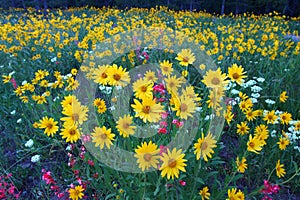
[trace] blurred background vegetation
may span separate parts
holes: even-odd
[[[28,7],[33,7],[37,9],[43,9],[45,13],[48,8],[64,8],[86,6],[102,7],[105,6],[115,7],[120,9],[124,9],[134,7],[149,8],[157,6],[167,6],[171,9],[178,10],[195,10],[197,11],[204,10],[210,13],[225,14],[233,13],[234,14],[240,14],[246,12],[257,14],[265,14],[274,11],[276,11],[282,14],[290,16],[300,16],[300,0],[62,0],[64,1],[56,0],[0,0],[0,7],[6,9],[18,7],[26,9]]]

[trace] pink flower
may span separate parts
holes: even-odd
[[[167,129],[165,128],[159,128],[158,130],[158,134],[166,134],[167,133]]]
[[[161,121],[160,124],[160,126],[165,127],[169,126],[167,125],[169,124],[165,121]]]
[[[94,161],[90,160],[88,160],[88,164],[91,166],[94,166]]]
[[[162,118],[165,119],[168,117],[168,112],[165,112],[161,113]]]
[[[179,180],[179,184],[183,186],[187,185],[186,184],[186,182],[182,180]]]
[[[42,176],[42,181],[43,179],[46,183],[47,184],[55,184],[55,182],[51,175],[51,173],[52,172],[49,171],[45,172]]]
[[[164,95],[166,92],[164,85],[161,83],[160,84],[153,86],[153,90],[161,94],[162,95]]]
[[[166,146],[160,145],[160,155],[161,157],[163,153],[167,153],[167,151],[168,147]]]
[[[10,81],[13,85],[14,89],[18,89],[16,88],[18,87],[16,82],[14,78],[11,78]]]
[[[91,139],[90,135],[86,134],[84,135],[82,135],[82,140],[83,144],[84,144],[91,141]]]

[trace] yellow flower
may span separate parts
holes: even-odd
[[[217,142],[214,137],[213,137],[211,133],[204,137],[204,135],[202,132],[202,137],[198,139],[197,143],[194,144],[194,154],[196,154],[196,159],[199,160],[201,156],[207,163],[208,159],[207,157],[212,158],[212,154],[214,153],[213,148],[217,147],[216,142]]]
[[[112,141],[114,140],[115,134],[111,133],[111,129],[106,129],[106,128],[104,125],[102,128],[98,127],[95,127],[94,132],[92,134],[92,142],[95,142],[95,147],[100,146],[100,149],[103,149],[104,147],[105,144],[108,149],[110,149],[111,144],[112,146]]]
[[[246,168],[247,170],[247,166],[246,161],[247,161],[245,157],[242,157],[242,158],[241,162],[238,156],[236,159],[236,163],[238,172],[244,173],[245,171]]]
[[[284,176],[286,173],[284,168],[284,164],[280,164],[280,160],[278,160],[276,166],[276,174],[279,178],[284,177]]]
[[[131,126],[133,118],[129,115],[124,115],[123,119],[121,116],[117,122],[117,126],[116,127],[120,133],[120,135],[124,137],[125,138],[130,136],[128,135],[133,135],[134,133],[134,128],[135,130],[136,126]]]
[[[289,145],[290,141],[286,138],[283,138],[281,137],[279,142],[276,143],[279,145],[279,149],[281,150],[285,150],[287,145]]]
[[[147,71],[144,76],[144,79],[148,81],[152,81],[153,83],[157,81],[157,76],[156,78],[155,72],[151,71]]]
[[[73,143],[78,141],[80,137],[80,133],[76,124],[71,126],[65,127],[63,128],[61,133],[60,134],[64,140],[66,137],[66,142],[68,142]]]
[[[279,100],[280,98],[280,102],[285,102],[288,98],[289,97],[285,94],[288,92],[284,91],[280,94]]]
[[[104,100],[99,98],[96,98],[94,101],[94,107],[95,105],[98,109],[97,108],[97,112],[101,114],[105,112],[107,109],[106,105]]]
[[[108,79],[108,83],[113,86],[121,86],[123,87],[127,85],[130,81],[130,77],[128,72],[126,72],[126,69],[125,69],[121,66],[118,67],[116,64],[114,64],[108,68],[107,71]]]
[[[107,73],[109,66],[107,65],[103,66],[100,66],[96,69],[93,71],[93,76],[94,82],[95,82],[99,84],[106,85],[108,84],[109,78]]]
[[[42,118],[39,122],[40,122],[39,127],[41,129],[45,129],[44,132],[48,136],[52,135],[50,136],[54,137],[52,136],[58,131],[59,127],[56,124],[59,122],[55,122],[53,118],[49,118],[46,116]]]
[[[188,117],[192,117],[192,113],[196,112],[195,111],[195,104],[192,98],[186,97],[188,96],[181,95],[179,99],[175,97],[174,99],[175,101],[174,103],[175,107],[171,109],[176,111],[176,116],[177,116],[183,119],[187,119]]]
[[[251,133],[249,136],[249,141],[247,143],[247,150],[253,152],[257,154],[259,154],[259,151],[263,150],[262,149],[262,144],[260,140],[256,137],[252,137]]]
[[[281,125],[282,124],[286,124],[287,126],[292,119],[292,115],[290,113],[286,112],[282,113],[284,114],[280,114]]]
[[[153,92],[152,94],[153,88],[154,83],[150,81],[141,78],[139,79],[133,83],[133,90],[135,93],[135,97],[141,99],[148,98],[152,98],[153,96]]]
[[[167,153],[163,153],[161,159],[163,163],[160,169],[162,172],[161,171],[161,176],[164,177],[167,175],[167,179],[171,179],[170,178],[174,179],[174,175],[177,179],[179,176],[179,171],[181,171],[185,172],[186,161],[188,160],[184,159],[185,154],[181,153],[183,151],[180,149],[177,151],[175,147],[172,151],[172,152],[168,149],[167,148]]]
[[[229,189],[227,193],[228,193],[228,198],[225,200],[244,200],[245,198],[243,192],[240,191],[242,190],[238,190],[238,192],[236,188],[231,188],[233,189]]]
[[[241,122],[241,124],[237,124],[237,133],[241,135],[248,134],[250,129],[247,125],[247,123],[245,122]]]
[[[138,158],[137,159],[137,163],[139,164],[139,168],[143,169],[141,170],[143,171],[148,170],[150,167],[157,168],[159,161],[160,160],[158,160],[160,156],[158,154],[160,150],[158,149],[156,144],[152,143],[152,141],[150,141],[147,145],[147,142],[141,143],[143,144],[136,149],[135,148],[135,153],[134,157]]]
[[[2,75],[3,81],[3,83],[8,83],[10,81],[11,77],[10,75],[6,76],[7,75]]]
[[[252,99],[246,99],[248,100],[244,100],[240,102],[239,106],[242,111],[242,112],[246,112],[250,109],[252,108],[253,104],[251,100]]]
[[[83,190],[84,192],[84,188],[80,185],[81,186],[77,186],[74,188],[72,188],[68,190],[69,196],[70,199],[75,200],[82,199],[84,195]]]
[[[188,75],[188,71],[187,70],[183,70],[181,73],[181,74],[183,77],[187,77]]]
[[[191,49],[182,49],[180,53],[178,53],[176,58],[175,59],[181,62],[178,63],[183,66],[188,66],[189,64],[193,64],[193,63],[196,59],[194,55],[195,54],[191,52]]]
[[[194,87],[193,86],[189,86],[187,87],[184,89],[183,89],[182,93],[183,95],[193,99],[193,101],[198,102],[202,99],[201,98],[197,96],[199,96],[199,94],[196,94],[194,90]]]
[[[295,123],[294,127],[295,125],[295,131],[299,131],[300,129],[300,121],[297,121],[299,122]]]
[[[254,120],[259,116],[260,116],[261,111],[259,110],[257,110],[253,111],[252,108],[249,108],[249,109],[245,111],[245,115],[247,120],[249,121],[253,121]]]
[[[206,186],[201,190],[199,191],[199,195],[201,195],[202,199],[203,200],[207,199],[207,200],[211,199],[210,198],[209,188]]]
[[[67,105],[64,107],[63,108],[62,114],[66,115],[66,117],[62,117],[61,120],[61,121],[65,121],[64,124],[66,127],[71,126],[72,126],[75,124],[79,124],[79,125],[83,124],[83,122],[87,120],[88,107],[87,106],[83,106],[77,101],[72,101],[72,105]]]
[[[222,74],[221,69],[219,68],[215,71],[211,70],[207,71],[205,76],[204,77],[202,81],[207,87],[212,88],[224,88],[229,82],[228,80],[224,80],[227,78],[226,74]]]
[[[160,62],[160,67],[163,75],[168,76],[170,76],[172,73],[173,72],[172,63],[171,63],[167,60],[162,61],[164,62]]]
[[[171,76],[165,79],[166,83],[167,90],[171,93],[177,93],[178,87],[179,89],[181,82],[182,84],[182,80],[181,78],[177,78],[175,74],[174,76]]]
[[[277,116],[275,114],[275,110],[271,110],[273,111],[269,111],[264,115],[266,116],[262,119],[265,121],[267,121],[267,124],[271,123],[274,124],[277,119]]]
[[[240,85],[245,81],[243,79],[247,77],[246,75],[243,75],[247,72],[244,72],[244,70],[242,66],[238,66],[237,64],[233,64],[229,69],[228,67],[228,77],[233,81],[234,81]]]
[[[131,107],[133,107],[136,114],[135,116],[140,118],[145,122],[158,122],[161,118],[161,113],[164,112],[162,104],[156,103],[155,99],[149,98],[144,98],[142,101],[142,103],[136,99],[134,99],[134,104],[131,104]]]

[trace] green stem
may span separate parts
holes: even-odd
[[[195,177],[196,179],[198,175],[201,168],[202,160],[200,159],[197,172]],[[196,180],[194,183],[193,189],[191,193],[191,195],[193,195],[195,190],[196,184]]]
[[[279,184],[280,185],[284,185],[284,184],[289,182],[290,181],[296,176],[300,175],[300,168],[295,172],[296,173],[287,180]]]

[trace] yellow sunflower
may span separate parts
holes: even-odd
[[[135,153],[134,157],[138,158],[137,159],[137,163],[139,164],[139,168],[143,169],[141,170],[143,171],[148,170],[150,167],[157,168],[159,161],[160,160],[158,160],[160,156],[159,155],[160,150],[158,149],[156,144],[152,143],[152,141],[150,141],[147,145],[147,142],[141,143],[143,144],[136,149],[135,148]]]
[[[141,99],[148,98],[152,98],[153,96],[153,92],[152,94],[153,88],[154,83],[150,81],[141,78],[139,79],[133,83],[133,90],[135,93],[135,97]]]
[[[130,81],[130,77],[128,72],[126,72],[126,69],[125,69],[121,66],[118,67],[116,64],[114,64],[107,69],[107,74],[109,78],[108,83],[113,86],[121,86],[123,87],[127,85]]]
[[[245,122],[241,122],[241,124],[237,124],[237,133],[241,135],[248,134],[250,129],[247,125],[247,123]]]
[[[172,73],[173,72],[172,63],[171,63],[167,60],[162,61],[164,62],[160,62],[160,67],[163,75],[168,76],[170,76]]]
[[[70,199],[75,200],[82,199],[84,195],[83,190],[84,192],[84,188],[80,185],[81,186],[77,186],[74,188],[72,188],[68,190],[69,196]]]
[[[208,88],[224,88],[229,82],[228,80],[224,80],[227,78],[226,74],[222,74],[221,69],[219,68],[215,71],[211,70],[207,71],[205,76],[204,77],[202,81]]]
[[[280,95],[279,100],[280,98],[280,102],[285,102],[288,98],[287,94],[286,96],[287,92],[285,91],[283,91]]]
[[[151,71],[148,71],[145,73],[144,78],[145,80],[153,82],[153,83],[157,81],[158,78],[156,77],[155,72],[154,72],[150,70]]]
[[[178,89],[183,81],[182,78],[177,78],[175,74],[174,76],[169,76],[169,77],[165,79],[166,85],[168,92],[173,93],[177,93]]]
[[[214,137],[213,137],[211,133],[204,137],[204,133],[202,133],[202,137],[198,139],[197,143],[194,144],[194,154],[196,155],[196,159],[199,160],[201,156],[207,163],[208,159],[207,157],[212,158],[212,155],[214,152],[213,148],[217,147],[216,142],[217,142]]]
[[[95,127],[94,132],[92,134],[92,142],[94,142],[96,147],[99,146],[100,146],[100,149],[102,149],[104,148],[104,144],[109,150],[112,143],[113,139],[114,141],[115,134],[111,133],[111,129],[106,129],[106,127],[104,126],[102,128],[98,127]]]
[[[202,200],[206,200],[205,199],[209,200],[210,198],[209,188],[206,186],[201,190],[199,192],[200,197],[201,195]]]
[[[123,119],[121,116],[117,122],[117,126],[116,127],[120,133],[120,135],[124,137],[125,138],[130,136],[128,135],[133,135],[134,133],[134,128],[135,130],[136,126],[131,126],[133,118],[129,115],[124,115]]]
[[[244,82],[244,78],[248,77],[245,75],[243,75],[247,72],[244,72],[244,70],[242,66],[238,66],[237,64],[233,64],[229,69],[228,67],[228,77],[233,81],[234,81],[240,85]]]
[[[247,161],[245,157],[242,157],[241,161],[238,156],[236,159],[236,164],[238,172],[244,173],[245,171],[246,168],[247,170],[247,166],[246,161]]]
[[[164,112],[162,104],[156,103],[155,99],[149,98],[144,98],[142,101],[142,103],[136,99],[134,99],[134,104],[131,104],[131,107],[135,109],[133,110],[137,113],[136,114],[135,116],[140,118],[145,122],[158,122],[161,118],[161,113]]]
[[[276,166],[276,174],[279,178],[284,177],[284,176],[286,173],[284,168],[284,164],[282,164],[281,165],[280,160],[278,160]]]
[[[172,151],[172,152],[168,149],[167,148],[167,153],[162,153],[162,157],[161,158],[162,162],[163,162],[161,167],[160,168],[161,172],[161,176],[164,177],[167,175],[167,179],[171,179],[170,178],[174,179],[174,175],[177,179],[179,176],[179,171],[181,171],[185,172],[186,161],[188,160],[184,159],[185,154],[183,154],[181,149],[180,149],[177,151],[175,147]]]
[[[63,128],[61,133],[60,134],[64,140],[65,138],[67,143],[68,142],[72,143],[77,142],[80,138],[80,133],[78,129],[77,125],[71,125],[73,126],[65,127]]]
[[[187,96],[181,95],[179,99],[178,100],[173,103],[175,103],[175,107],[173,108],[172,109],[176,111],[176,116],[180,117],[182,119],[186,119],[193,116],[192,113],[194,113],[196,108],[196,106],[192,98],[191,98]]]
[[[188,66],[189,64],[193,64],[193,63],[196,59],[194,55],[194,53],[192,53],[191,49],[182,49],[180,53],[178,53],[176,58],[175,59],[181,62],[178,63],[183,66]]]
[[[286,124],[287,126],[292,119],[292,115],[290,113],[286,112],[282,113],[284,114],[280,114],[280,118],[281,124]]]
[[[251,133],[249,136],[249,141],[247,143],[247,150],[251,152],[253,152],[257,154],[259,154],[259,151],[263,150],[262,149],[262,144],[260,140],[258,140],[260,139],[256,137],[252,137]]]
[[[93,76],[92,76],[94,80],[94,82],[99,83],[97,84],[107,85],[109,80],[108,74],[107,73],[109,66],[110,65],[106,65],[104,66],[100,66],[96,69],[93,72]]]
[[[268,111],[265,115],[263,119],[265,121],[267,121],[267,124],[272,123],[270,124],[275,124],[276,119],[277,121],[277,116],[275,114],[275,110],[271,110],[273,111]]]
[[[278,143],[277,141],[278,146],[279,144],[279,149],[281,150],[285,150],[287,146],[287,144],[288,146],[290,142],[287,138],[283,138],[281,137]]]
[[[87,106],[83,106],[77,101],[73,101],[72,105],[68,105],[65,107],[63,107],[63,109],[62,114],[66,115],[66,117],[62,117],[60,121],[64,121],[64,126],[69,127],[67,126],[71,126],[75,124],[80,124],[80,125],[85,121],[87,120],[88,107]]]
[[[41,129],[45,129],[44,132],[47,136],[50,136],[51,134],[52,138],[54,134],[58,131],[59,127],[56,124],[59,122],[55,122],[53,118],[49,118],[46,116],[42,118],[39,122],[40,122],[38,126]]]

